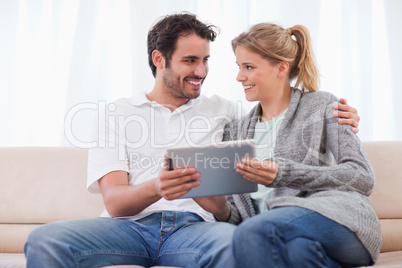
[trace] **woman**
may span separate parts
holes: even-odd
[[[243,220],[259,211],[259,215],[251,218],[239,225],[234,234],[234,253],[238,267],[334,267],[370,265],[376,261],[381,245],[381,238],[378,220],[369,202],[369,197],[374,185],[374,174],[368,158],[359,140],[348,126],[337,124],[332,105],[338,99],[327,92],[317,92],[319,77],[312,50],[308,30],[300,24],[286,30],[274,24],[263,23],[254,26],[247,32],[241,34],[231,42],[239,69],[237,79],[243,86],[247,101],[259,101],[258,105],[243,119],[225,126],[224,140],[243,139],[254,139],[256,143],[256,159],[243,159],[238,164],[236,170],[248,180],[259,183],[259,191],[250,195],[233,195],[229,200],[239,209],[231,213],[242,215]],[[291,87],[290,82],[296,80],[295,87]]]

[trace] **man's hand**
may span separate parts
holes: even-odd
[[[252,182],[268,186],[276,179],[278,172],[278,165],[274,162],[269,160],[265,160],[261,162],[257,159],[253,158],[244,158],[239,162],[237,163],[236,168],[236,172],[242,175],[246,179]]]
[[[200,174],[194,167],[176,169],[172,170],[168,170],[167,165],[167,158],[165,154],[164,166],[158,177],[155,182],[156,187],[159,195],[167,200],[173,200],[178,198],[188,193],[191,189],[200,185],[200,181],[198,179],[200,178]]]
[[[359,131],[359,127],[358,129],[360,118],[356,109],[348,105],[346,99],[342,98],[341,98],[339,103],[334,103],[332,107],[338,110],[339,111],[334,111],[333,114],[334,116],[339,117],[338,122],[340,124],[345,124],[350,125],[352,126],[351,130],[353,131],[351,132],[358,133]]]
[[[229,203],[227,201],[227,196],[212,196],[208,197],[204,197],[194,198],[192,199],[199,204],[203,209],[211,213],[220,221],[227,221],[229,220],[231,211]]]

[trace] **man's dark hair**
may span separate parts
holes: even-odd
[[[165,58],[166,62],[166,67],[170,67],[170,63],[171,57],[176,47],[176,43],[179,36],[185,36],[191,34],[195,34],[200,37],[207,39],[210,41],[214,41],[217,35],[218,28],[211,24],[206,24],[200,21],[194,14],[187,12],[176,14],[168,15],[159,20],[150,30],[148,33],[147,46],[148,44],[148,57],[149,65],[152,71],[153,76],[156,77],[156,66],[153,64],[152,55],[153,50],[159,50]]]

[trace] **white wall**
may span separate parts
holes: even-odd
[[[237,68],[230,44],[230,40],[253,24],[260,22],[274,22],[286,27],[302,24],[309,28],[312,36],[314,49],[320,66],[322,90],[329,91],[348,100],[350,104],[358,109],[361,119],[359,137],[364,141],[402,139],[402,125],[398,117],[402,112],[401,93],[397,86],[401,71],[402,53],[400,49],[402,18],[399,14],[402,9],[402,0],[334,0],[330,1],[312,0],[192,0],[104,1],[95,0],[26,0],[14,1],[0,0],[0,146],[47,146],[68,145],[64,129],[65,122],[71,131],[66,134],[75,135],[77,140],[88,140],[91,126],[88,122],[97,114],[98,104],[131,95],[135,92],[152,90],[153,78],[147,63],[146,44],[147,31],[160,16],[185,10],[198,14],[202,20],[211,22],[221,28],[221,33],[211,47],[210,73],[203,87],[203,93],[207,95],[218,94],[233,100],[243,100],[242,88],[235,80]],[[246,107],[253,105],[244,101]]]

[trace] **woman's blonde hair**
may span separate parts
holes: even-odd
[[[311,45],[310,35],[308,29],[301,25],[296,25],[286,30],[277,25],[269,23],[260,23],[251,27],[249,31],[241,34],[232,41],[232,47],[234,52],[239,45],[244,47],[258,54],[275,64],[285,61],[289,63],[289,80],[293,79],[297,77],[295,87],[299,87],[303,92],[307,90],[311,92],[317,91],[319,87],[319,75]]]

